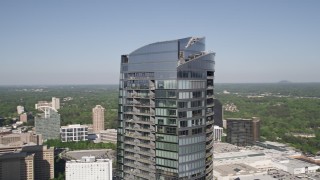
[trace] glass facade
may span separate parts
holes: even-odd
[[[57,111],[52,109],[53,108],[49,108],[43,113],[37,116],[35,116],[35,130],[36,134],[42,134],[42,136],[43,140],[54,139],[60,139],[60,115]]]
[[[205,52],[205,38],[187,38],[150,44],[138,49],[130,54],[121,56],[121,69],[119,91],[119,115],[117,135],[117,176],[121,179],[157,179],[161,180],[178,179],[212,179],[212,150],[213,114],[212,110],[213,100],[214,53]]]

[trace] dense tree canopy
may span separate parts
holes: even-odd
[[[249,118],[256,116],[261,118],[261,134],[264,140],[268,140],[286,142],[306,152],[310,152],[315,153],[320,150],[320,110],[320,83],[304,83],[300,84],[294,83],[275,83],[271,84],[215,84],[215,95],[223,104],[234,103],[240,112],[224,112],[224,118],[232,117]],[[61,108],[59,112],[61,116],[62,125],[78,123],[83,124],[88,124],[92,123],[92,108],[99,104],[106,108],[105,118],[106,128],[116,128],[117,119],[118,97],[118,85],[92,85],[90,86],[74,86],[22,87],[0,87],[0,122],[3,125],[10,123],[12,118],[17,118],[16,106],[20,105],[24,106],[31,119],[27,124],[32,124],[32,116],[38,113],[34,108],[35,103],[44,100],[50,101],[52,97],[59,97],[61,102]],[[317,138],[304,138],[294,137],[292,133],[305,133],[316,134]],[[231,94],[223,94],[224,89]],[[62,100],[70,96],[72,100]],[[84,146],[80,142],[78,146]],[[85,144],[90,147],[92,144]]]

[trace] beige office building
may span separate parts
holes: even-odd
[[[40,145],[42,145],[43,141],[42,139],[42,135],[40,134],[33,134],[32,132],[29,132],[25,133],[16,133],[0,135],[0,143],[1,145],[16,146],[21,146],[25,144]]]
[[[107,143],[111,142],[112,143],[117,143],[117,130],[115,129],[109,129],[101,131],[100,132],[100,138],[101,142]]]
[[[0,179],[21,180],[34,180],[34,154],[28,154],[25,152],[16,152],[14,153],[10,153],[0,154]]]
[[[93,116],[92,121],[93,119],[93,131],[94,133],[98,133],[102,130],[104,130],[104,113],[105,109],[100,105],[96,105],[96,107],[92,109]]]
[[[22,113],[22,115],[21,113],[19,118],[21,122],[27,122],[28,118],[27,120],[27,114],[26,113]]]
[[[6,146],[8,147],[0,147],[0,179],[21,180],[35,180],[54,179],[54,147],[48,148],[45,146],[26,146],[12,147]]]

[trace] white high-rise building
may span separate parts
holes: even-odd
[[[88,126],[84,125],[76,124],[73,125],[63,126],[60,128],[61,140],[62,142],[75,141],[84,141],[88,140]]]
[[[35,109],[41,109],[45,107],[51,107],[56,110],[59,110],[60,108],[60,98],[52,97],[52,101],[51,102],[45,101],[38,101],[37,105],[36,103],[35,105]]]
[[[221,141],[222,136],[223,132],[223,128],[222,128],[218,126],[214,126],[214,134],[213,138],[214,136],[214,141]]]
[[[17,105],[17,112],[18,114],[22,114],[24,111],[24,107],[19,105],[18,107]]]
[[[83,156],[81,160],[77,160],[67,161],[66,163],[65,176],[66,180],[87,180],[91,179],[100,180],[112,180],[112,160],[106,159],[97,159],[96,160],[94,156]]]
[[[56,109],[57,110],[61,109],[60,108],[60,99],[55,97],[52,97],[52,108]]]

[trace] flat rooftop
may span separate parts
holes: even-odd
[[[80,160],[85,156],[95,156],[97,160],[98,159],[113,159],[115,151],[110,149],[103,149],[101,150],[88,150],[72,151],[68,151],[65,155],[66,158],[72,160]]]
[[[288,159],[281,159],[278,161],[276,162],[278,163],[286,166],[290,168],[297,168],[312,167],[319,166],[315,164],[314,164],[299,160],[295,159],[291,159],[287,158]]]
[[[255,168],[245,164],[241,163],[237,164],[233,164],[223,165],[216,166],[214,167],[214,171],[218,172],[220,175],[221,176],[227,176],[242,175],[246,175],[255,173],[260,172],[259,170]]]
[[[218,153],[231,152],[238,152],[241,148],[242,147],[238,147],[238,146],[227,143],[219,142],[215,142],[213,145],[213,149],[214,153]]]

